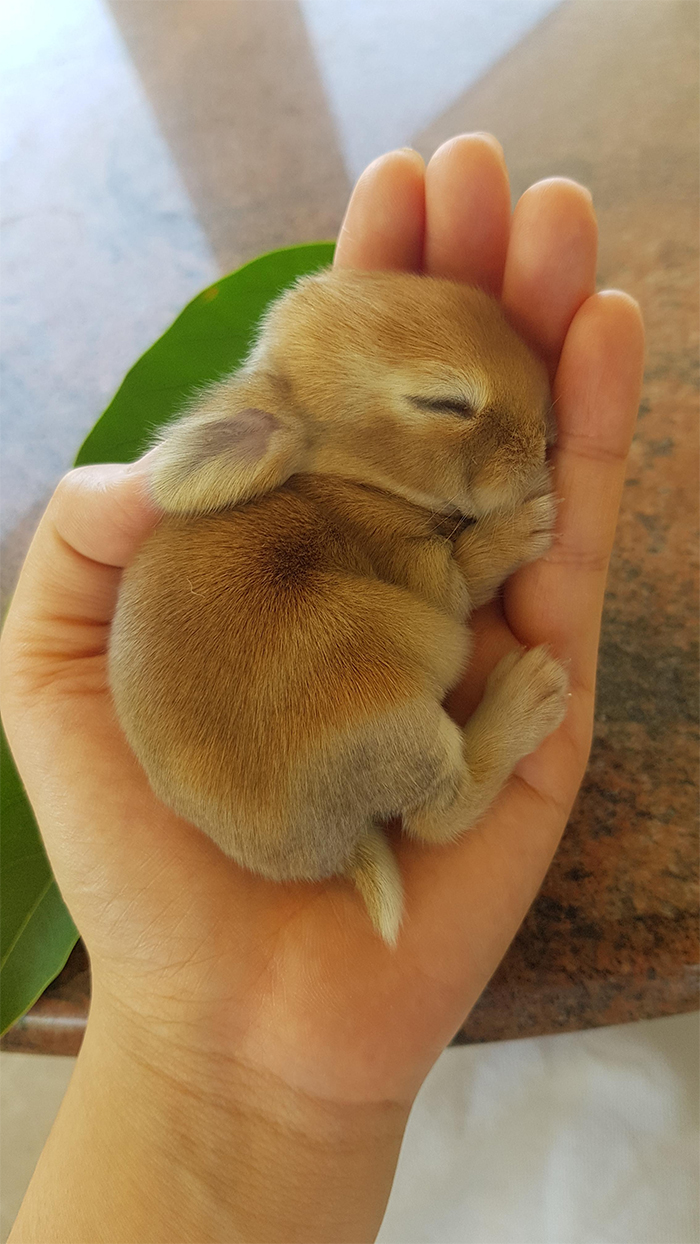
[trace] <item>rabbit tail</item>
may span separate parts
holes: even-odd
[[[393,947],[396,943],[403,909],[403,889],[397,861],[384,834],[379,828],[373,826],[368,828],[357,844],[353,857],[347,869],[347,874],[354,882],[364,901],[372,924],[386,943]]]

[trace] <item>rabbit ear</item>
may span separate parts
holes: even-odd
[[[302,427],[269,410],[251,405],[236,409],[223,402],[219,391],[170,429],[160,446],[160,451],[155,457],[152,484],[156,500],[168,513],[204,513],[234,506],[277,487],[296,471],[303,469],[306,453],[306,438]]]

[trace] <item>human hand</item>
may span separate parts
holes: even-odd
[[[476,615],[477,655],[462,685],[450,696],[450,710],[461,725],[478,700],[488,672],[511,646],[547,643],[569,669],[572,702],[565,722],[518,770],[482,821],[453,847],[429,848],[395,839],[406,892],[405,916],[397,947],[391,951],[374,934],[358,896],[346,882],[279,885],[251,875],[223,856],[209,840],[157,802],[119,730],[109,696],[105,653],[121,572],[159,517],[147,493],[148,464],[81,468],[61,482],[36,533],[2,635],[3,714],[12,750],[35,811],[59,885],[90,953],[93,975],[92,1032],[152,1067],[164,1067],[184,1092],[188,1079],[202,1096],[237,1094],[242,1075],[256,1108],[274,1114],[273,1097],[298,1116],[301,1133],[340,1120],[392,1136],[369,1220],[379,1212],[409,1106],[432,1063],[460,1025],[498,964],[536,894],[563,830],[586,765],[591,736],[598,634],[607,566],[640,388],[643,344],[637,304],[619,292],[594,293],[596,234],[590,197],[580,186],[557,179],[535,185],[522,197],[511,220],[506,170],[497,143],[483,135],[454,139],[435,154],[426,171],[415,153],[396,152],[374,163],[358,182],[339,239],[335,263],[346,267],[410,269],[482,285],[500,297],[515,326],[545,358],[553,376],[559,440],[552,457],[559,511],[553,548],[508,581],[502,598]]]

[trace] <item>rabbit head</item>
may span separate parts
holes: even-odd
[[[497,302],[480,290],[441,279],[401,273],[367,273],[333,270],[303,279],[274,304],[266,316],[257,343],[243,369],[199,398],[181,422],[166,433],[155,479],[156,495],[167,510],[197,513],[236,504],[274,488],[298,471],[337,475],[385,489],[434,510],[477,517],[519,504],[542,480],[547,443],[552,439],[551,407],[546,369],[509,325]]]

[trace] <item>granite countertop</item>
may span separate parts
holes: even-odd
[[[640,220],[635,272],[628,271],[625,287],[642,299],[649,283],[655,290],[654,306],[647,305],[650,347],[638,430],[632,450],[607,595],[600,655],[596,732],[587,774],[561,845],[537,899],[507,955],[457,1037],[457,1042],[478,1042],[565,1031],[689,1011],[698,1007],[698,899],[696,869],[697,745],[692,603],[697,484],[696,456],[691,450],[696,433],[697,401],[694,386],[696,290],[689,278],[688,252],[695,230],[695,213],[682,205],[673,244],[652,246]],[[80,1046],[89,1004],[89,967],[84,947],[79,942],[62,973],[34,1007],[3,1039],[2,1048],[74,1055]],[[685,329],[680,336],[674,331],[680,318]]]
[[[638,430],[633,444],[608,586],[601,642],[596,730],[588,771],[559,851],[519,935],[455,1040],[477,1042],[573,1030],[689,1011],[698,1007],[697,766],[697,368],[698,362],[697,7],[686,0],[653,0],[643,6],[611,5],[602,0],[576,0],[555,10],[413,142],[426,156],[450,134],[467,129],[490,129],[503,140],[516,194],[536,178],[556,173],[577,177],[593,189],[601,230],[599,284],[624,288],[640,301],[647,326],[647,363]],[[89,1001],[89,965],[80,942],[56,982],[2,1041],[3,1048],[74,1054],[82,1041]],[[275,245],[302,239],[287,234]]]

